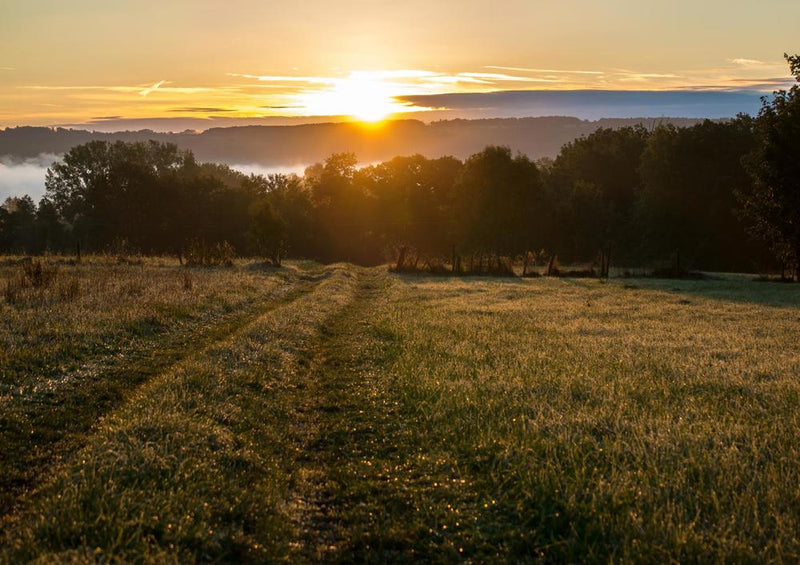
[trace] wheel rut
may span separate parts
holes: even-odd
[[[376,393],[361,366],[365,332],[386,280],[384,273],[365,269],[358,272],[359,281],[355,297],[349,305],[323,327],[319,341],[315,346],[302,395],[296,399],[294,430],[294,439],[297,454],[288,506],[296,534],[290,546],[291,561],[295,563],[311,563],[340,560],[348,540],[344,530],[344,507],[347,503],[342,498],[342,487],[335,475],[337,466],[358,457],[363,446],[369,443],[368,436],[374,433],[372,404]]]

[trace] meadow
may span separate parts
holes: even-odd
[[[794,562],[800,560],[800,382],[800,287],[731,275],[712,280],[453,278],[393,275],[385,269],[292,262],[280,270],[245,261],[226,268],[185,268],[170,260],[90,257],[79,263],[46,258],[47,284],[20,283],[20,259],[0,259],[0,501],[0,563],[474,562]]]

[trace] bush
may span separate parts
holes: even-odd
[[[232,266],[235,258],[235,251],[232,245],[226,241],[210,246],[209,247],[203,239],[194,239],[189,242],[186,253],[186,262],[187,266]]]
[[[4,292],[6,302],[10,304],[18,304],[31,291],[37,291],[41,295],[47,289],[51,287],[58,278],[59,271],[57,265],[48,265],[39,260],[34,261],[29,258],[23,262],[20,270],[6,281]]]

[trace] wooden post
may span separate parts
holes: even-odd
[[[81,248],[80,241],[76,241],[76,262],[80,263],[81,261]]]

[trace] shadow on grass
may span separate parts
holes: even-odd
[[[693,296],[699,298],[746,304],[761,305],[784,308],[800,308],[800,284],[789,284],[778,282],[769,282],[757,281],[755,275],[747,274],[712,274],[711,278],[698,280],[641,278],[633,279],[612,279],[611,283],[632,291],[639,289],[673,293]]]
[[[774,281],[760,281],[752,274],[708,273],[705,278],[696,279],[636,278],[610,278],[606,284],[628,291],[645,290],[687,295],[698,298],[784,308],[800,308],[800,284]],[[523,278],[519,277],[467,276],[449,276],[422,274],[404,274],[390,273],[407,284],[439,284],[446,285],[457,282],[467,285],[475,285],[481,283],[494,283],[502,285],[527,286],[538,281],[560,281],[578,287],[588,289],[596,288],[599,283],[597,278],[549,277]]]

